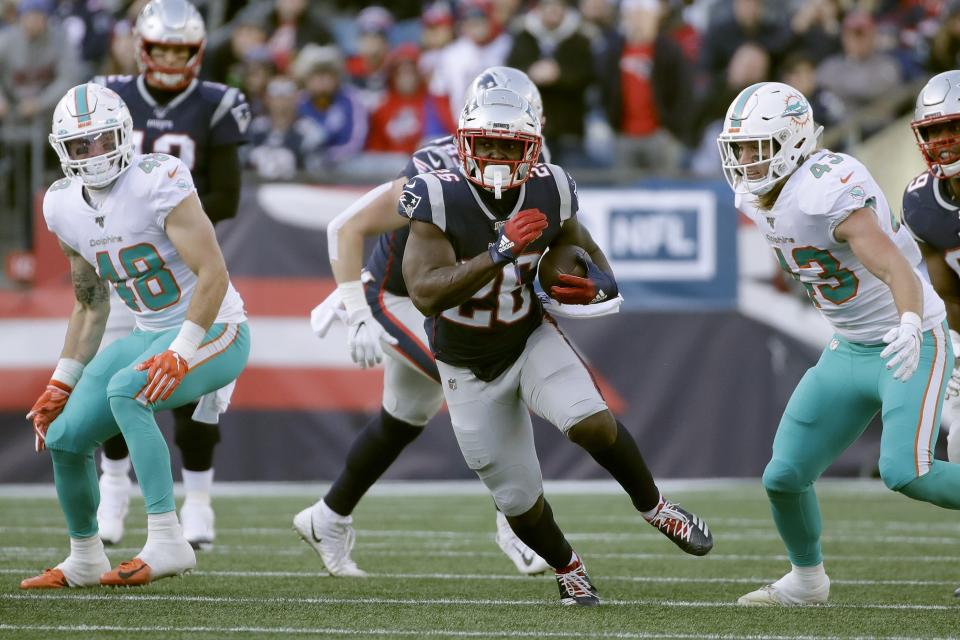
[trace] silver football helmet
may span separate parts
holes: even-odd
[[[544,111],[540,91],[527,74],[516,68],[504,66],[493,66],[485,69],[472,81],[467,89],[465,103],[469,103],[480,91],[493,88],[504,88],[513,90],[529,102],[542,125],[544,121]]]
[[[139,68],[153,86],[174,91],[185,88],[198,74],[206,42],[206,32],[203,18],[195,7],[186,0],[152,0],[144,6],[138,17],[135,25],[137,60]],[[150,48],[154,45],[184,45],[190,48],[190,56],[184,68],[161,65],[150,56]]]
[[[62,170],[67,177],[78,177],[87,188],[104,188],[117,179],[130,165],[134,152],[132,117],[127,107],[119,95],[107,88],[93,83],[77,85],[66,92],[55,108],[49,142],[59,157]]]
[[[823,127],[816,127],[812,108],[803,94],[789,85],[777,82],[760,82],[744,89],[729,107],[718,142],[724,176],[735,193],[762,194],[770,191],[777,183],[790,175],[815,148]],[[756,154],[752,162],[742,163],[740,157],[743,145],[755,145]]]
[[[529,179],[531,169],[539,157],[542,144],[541,123],[529,102],[516,92],[509,89],[494,88],[478,92],[465,106],[460,116],[456,136],[459,155],[467,179],[479,186],[494,191],[498,199],[502,190],[518,187]],[[517,158],[494,157],[487,155],[477,148],[478,140],[490,138],[516,141],[521,145]]]
[[[938,178],[950,178],[960,175],[960,70],[951,70],[939,74],[930,79],[919,93],[916,103],[914,119],[911,125],[920,149],[931,172]],[[935,126],[941,133],[931,140],[930,131]]]

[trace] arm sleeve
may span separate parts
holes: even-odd
[[[250,109],[244,94],[237,88],[228,88],[223,95],[211,118],[210,125],[211,134],[210,138],[212,146],[245,144],[248,140],[248,128],[252,118]]]
[[[237,144],[225,144],[213,147],[209,150],[208,167],[208,191],[199,195],[204,211],[213,223],[234,217],[236,215],[240,198],[241,180],[241,171],[238,148]]]
[[[76,252],[80,253],[77,243],[72,239],[64,226],[60,224],[57,212],[63,204],[63,198],[53,195],[52,192],[58,190],[63,181],[56,181],[45,194],[42,207],[43,211],[44,220],[49,231],[54,234],[57,238]]]
[[[152,167],[147,173],[152,179],[149,201],[157,214],[156,222],[162,229],[165,225],[166,217],[187,197],[196,190],[190,171],[180,159],[174,156],[163,154],[152,154],[144,157],[140,163],[130,169],[137,172],[143,167]],[[151,160],[159,164],[151,164]]]
[[[437,225],[442,231],[446,229],[445,211],[440,180],[435,175],[427,173],[417,176],[405,185],[398,202],[398,213],[407,218]]]

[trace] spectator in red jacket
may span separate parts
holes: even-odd
[[[423,140],[448,133],[441,124],[437,114],[438,108],[445,108],[445,101],[438,103],[426,90],[425,82],[419,70],[418,63],[419,52],[415,46],[406,43],[393,51],[388,60],[388,90],[384,102],[373,114],[370,121],[370,129],[366,150],[380,152],[397,152],[409,155],[418,148]]]

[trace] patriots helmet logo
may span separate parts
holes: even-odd
[[[399,201],[399,205],[407,217],[412,217],[413,213],[423,197],[417,195],[412,192],[405,189],[402,192]]]

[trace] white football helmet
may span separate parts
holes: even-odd
[[[494,88],[478,92],[465,106],[460,116],[456,136],[459,155],[467,179],[477,185],[493,191],[499,199],[501,190],[519,187],[529,178],[531,168],[540,156],[542,138],[540,121],[529,102],[513,90],[501,88]],[[512,139],[522,143],[522,151],[518,159],[492,158],[477,154],[476,142],[482,138]]]
[[[960,70],[951,70],[938,74],[929,80],[919,94],[916,103],[914,120],[911,124],[919,147],[930,170],[938,179],[950,178],[960,175]],[[927,127],[934,125],[943,125],[952,124],[952,135],[942,137],[935,141],[929,141]]]
[[[493,66],[485,69],[471,82],[467,90],[465,104],[474,99],[479,91],[494,88],[504,88],[513,90],[529,102],[542,125],[544,121],[544,111],[540,91],[527,74],[516,68],[504,66]]]
[[[780,181],[789,176],[816,147],[823,127],[816,127],[812,108],[803,94],[789,85],[777,82],[760,82],[744,89],[729,107],[718,142],[724,176],[735,193],[763,194],[769,191]],[[757,153],[753,161],[745,164],[740,161],[741,148],[746,144],[755,144]],[[748,177],[753,172],[755,177]]]
[[[195,7],[186,0],[152,0],[144,6],[138,17],[135,25],[137,62],[140,72],[144,74],[151,85],[168,90],[175,91],[185,88],[198,74],[206,42],[206,32],[203,18]],[[170,67],[159,64],[149,55],[150,46],[158,44],[165,45],[185,45],[190,48],[191,54],[184,68]]]
[[[91,83],[76,86],[67,91],[55,107],[49,141],[59,157],[62,170],[67,177],[78,177],[87,188],[104,188],[116,180],[130,165],[134,152],[132,117],[127,107],[118,94],[103,86]],[[90,155],[94,150],[102,150],[100,154]]]

